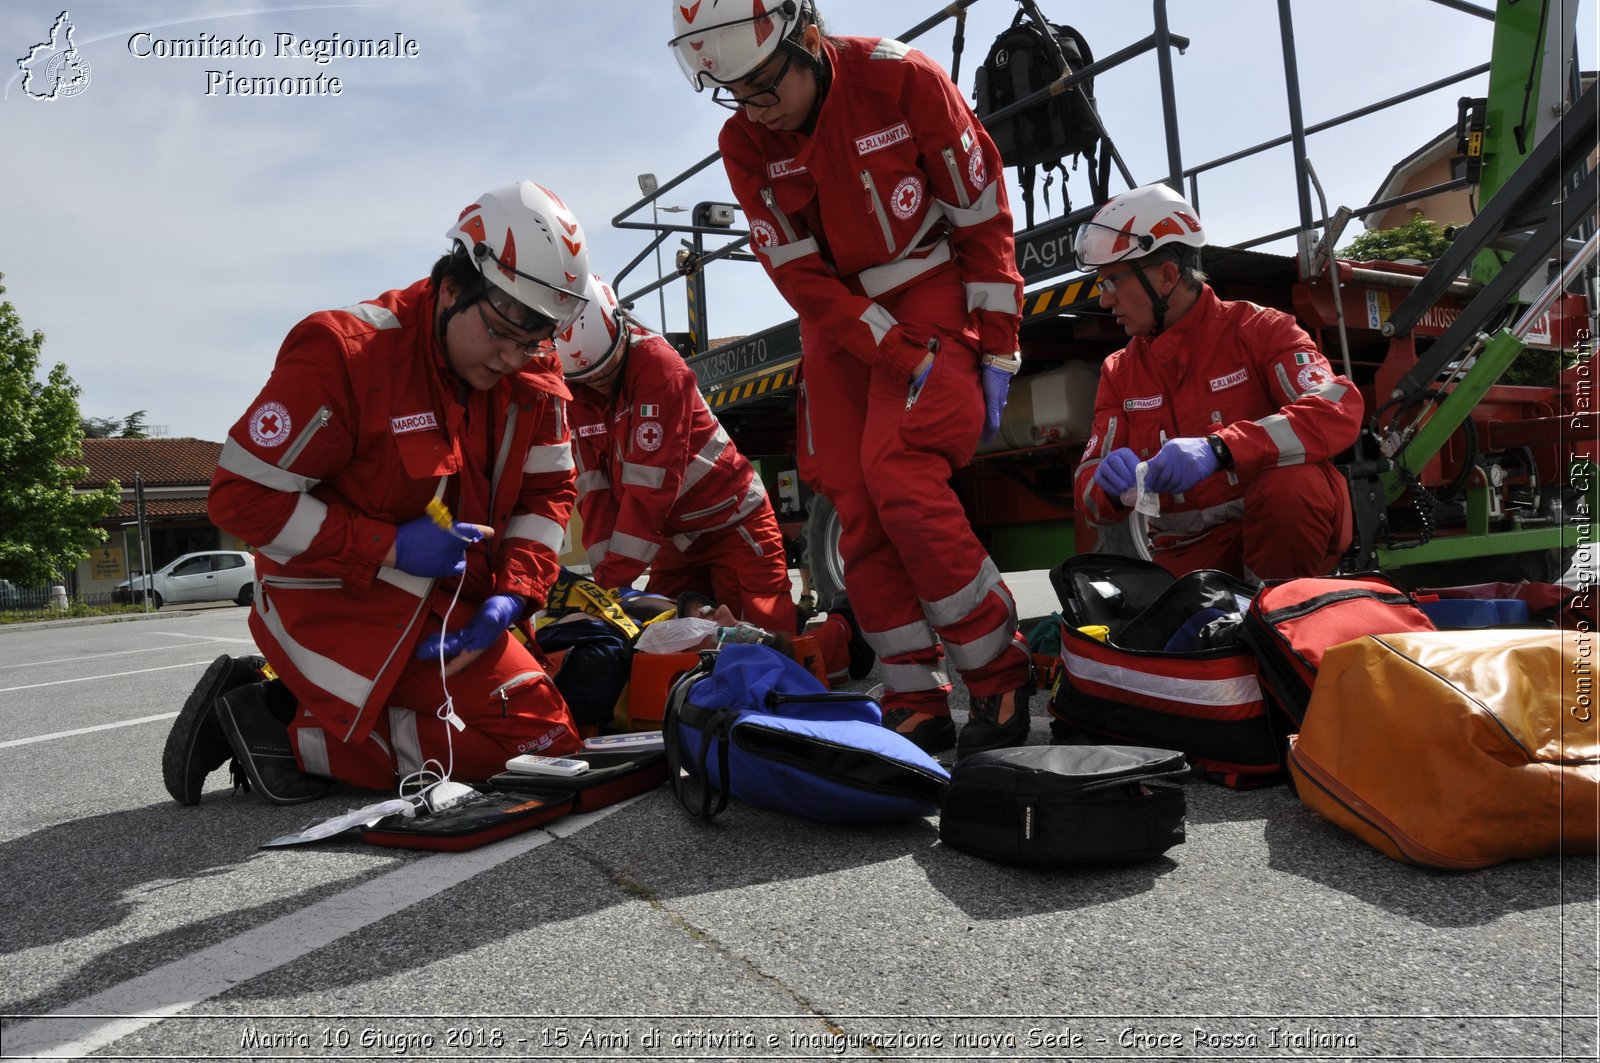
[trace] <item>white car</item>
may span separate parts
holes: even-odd
[[[157,608],[169,603],[219,601],[231,600],[243,605],[251,604],[254,596],[255,569],[253,555],[242,551],[205,551],[180,556],[147,578],[141,575],[119,583],[113,591],[113,601],[138,602],[148,586],[152,591],[152,604]]]

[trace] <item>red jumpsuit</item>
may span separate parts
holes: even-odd
[[[511,592],[541,603],[559,568],[557,557],[574,496],[574,475],[562,401],[567,394],[555,356],[537,360],[488,391],[467,391],[462,399],[435,337],[433,285],[423,281],[372,300],[306,317],[285,339],[270,378],[251,408],[230,431],[212,485],[209,506],[214,523],[257,547],[258,590],[249,623],[257,645],[300,703],[289,733],[301,769],[368,788],[386,789],[431,758],[458,779],[481,780],[503,769],[506,758],[521,752],[564,754],[580,744],[566,705],[529,650],[508,635],[457,674],[442,681],[438,662],[412,659],[421,636],[439,631],[460,583],[449,626],[461,628],[488,595]],[[420,515],[436,491],[460,521],[491,525],[497,534],[468,551],[468,573],[459,581],[422,578],[382,565],[400,524]],[[445,723],[447,693],[464,730]]]
[[[1177,575],[1207,567],[1267,579],[1321,575],[1332,571],[1352,536],[1347,484],[1329,460],[1355,442],[1363,416],[1363,400],[1352,382],[1335,371],[1289,314],[1246,302],[1222,302],[1207,284],[1195,306],[1157,337],[1137,337],[1102,364],[1092,433],[1076,475],[1075,491],[1092,523],[1105,524],[1123,520],[1130,511],[1093,482],[1096,467],[1112,450],[1129,447],[1143,460],[1153,457],[1166,439],[1217,435],[1233,455],[1233,468],[1209,476],[1184,495],[1161,495],[1161,515],[1150,520],[1153,558]]]
[[[973,456],[985,412],[978,365],[981,354],[1013,355],[1017,347],[1021,289],[999,153],[945,72],[921,53],[890,39],[826,38],[823,44],[832,79],[810,134],[774,132],[738,113],[724,125],[719,142],[732,187],[749,220],[757,256],[800,318],[803,345],[799,469],[802,479],[833,502],[841,519],[846,582],[858,621],[882,662],[885,707],[947,715],[949,685],[939,644],[976,696],[1021,688],[1029,658],[1015,643],[1016,613],[1011,593],[974,533],[948,481]],[[908,401],[908,382],[935,338],[941,350],[915,403]]]
[[[673,597],[687,591],[709,594],[744,620],[785,634],[794,632],[797,618],[781,532],[762,482],[702,399],[694,373],[665,338],[634,327],[616,389],[608,396],[581,384],[575,386],[569,412],[578,474],[577,497],[584,546],[597,583],[607,588],[629,586],[649,567],[649,591]]]

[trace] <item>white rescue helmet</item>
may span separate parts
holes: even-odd
[[[591,275],[587,287],[587,304],[582,314],[567,328],[555,333],[555,344],[564,376],[571,381],[580,382],[605,375],[626,345],[628,324],[624,319],[612,287],[598,277]]]
[[[586,280],[589,274],[587,241],[578,221],[554,193],[530,180],[488,191],[462,210],[455,225],[445,235],[465,247],[489,285],[489,303],[514,326],[532,331],[544,324],[531,315],[543,316],[559,331],[572,323],[584,309]]]
[[[1075,233],[1074,250],[1080,268],[1087,270],[1097,269],[1118,261],[1142,258],[1176,245],[1200,248],[1206,245],[1206,237],[1197,213],[1184,197],[1167,185],[1158,183],[1130,190],[1108,200],[1090,220],[1081,224]]]
[[[795,28],[811,0],[672,0],[674,35],[669,43],[685,75],[697,91],[704,91],[707,80],[724,85],[748,76],[766,62]]]

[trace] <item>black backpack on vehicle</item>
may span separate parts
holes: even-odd
[[[1074,72],[1094,61],[1086,40],[1074,28],[1046,22],[1042,25],[1019,10],[1011,26],[996,39],[974,79],[974,109],[997,146],[1006,165],[1018,167],[1028,227],[1033,226],[1033,186],[1038,166],[1046,168],[1045,193],[1048,207],[1049,169],[1062,169],[1063,159],[1082,154],[1087,161],[1090,182],[1096,202],[1108,198],[1109,152],[1096,164],[1101,128],[1094,107],[1092,78],[993,124],[987,117],[1054,82],[1069,69]],[[1065,175],[1063,171],[1063,212],[1070,209],[1065,193]]]

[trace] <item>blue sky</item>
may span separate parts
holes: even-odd
[[[663,183],[711,153],[725,112],[688,88],[668,50],[669,6],[656,0],[408,0],[352,5],[119,2],[67,6],[89,81],[77,95],[41,101],[24,92],[16,61],[48,37],[62,4],[9,0],[0,14],[0,115],[9,163],[0,196],[0,273],[25,326],[46,332],[45,364],[67,363],[87,416],[118,417],[140,409],[168,434],[219,440],[256,394],[285,332],[308,312],[364,299],[424,276],[458,210],[482,190],[529,177],[558,191],[586,226],[595,271],[610,277],[647,245],[643,234],[613,228],[610,219],[638,199],[637,174],[653,170]],[[1316,122],[1488,60],[1491,24],[1427,0],[1295,0],[1297,53],[1307,122]],[[1170,27],[1193,43],[1175,62],[1183,161],[1193,166],[1288,131],[1275,0],[1170,0]],[[1309,150],[1332,205],[1367,203],[1394,162],[1454,123],[1457,96],[1484,91],[1483,78],[1439,91],[1374,123],[1312,137]],[[1237,242],[1294,224],[1297,213],[1287,148],[1205,178],[1200,210],[1214,241]],[[1160,179],[1167,165],[1152,55],[1098,78],[1100,113],[1138,183]],[[791,315],[756,266],[729,262],[711,267],[709,325],[714,336],[750,333]],[[1041,0],[1048,17],[1075,25],[1103,57],[1151,32],[1151,4],[1078,4]],[[821,3],[833,33],[896,36],[939,10],[936,0]],[[415,41],[415,57],[315,60],[276,55],[278,36]],[[339,78],[339,96],[259,97],[208,93],[209,69],[247,77]],[[968,13],[960,84],[970,98],[973,71],[1017,7],[1009,0],[981,0]],[[202,38],[261,41],[263,57],[163,57],[150,42]],[[665,206],[731,199],[718,163],[665,197]],[[1596,0],[1580,0],[1577,43],[1584,68],[1596,67]],[[915,43],[949,67],[952,25],[948,21]],[[667,327],[685,327],[681,284],[666,289]],[[626,293],[655,278],[649,257],[618,287]],[[648,324],[659,325],[659,301],[649,294],[635,308]],[[1069,186],[1077,202],[1088,197],[1080,174]]]

